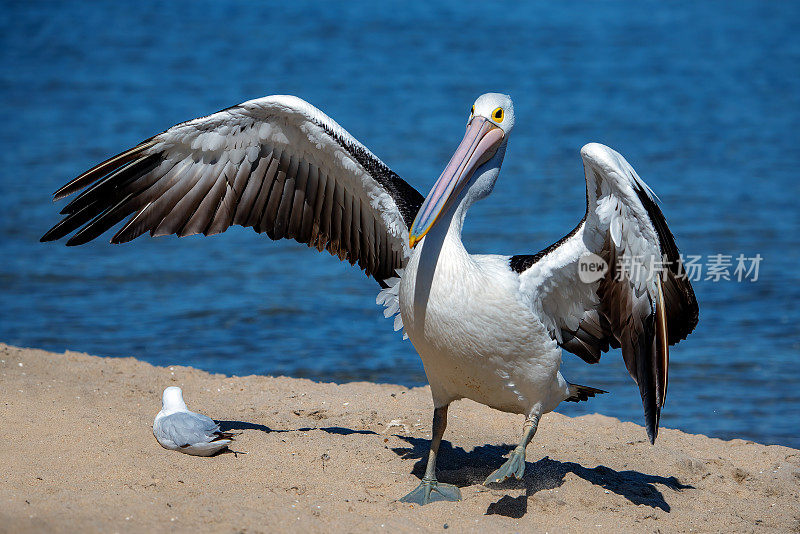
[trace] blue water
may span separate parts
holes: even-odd
[[[37,240],[59,218],[49,193],[86,168],[178,122],[255,97],[277,93],[297,94],[326,111],[417,188],[426,193],[459,141],[474,97],[488,90],[513,95],[518,120],[495,194],[471,210],[464,237],[474,252],[531,253],[558,239],[580,219],[584,208],[583,176],[578,150],[587,141],[599,141],[620,150],[661,197],[665,214],[684,254],[763,256],[757,282],[695,282],[701,312],[699,326],[688,340],[673,348],[669,396],[661,424],[724,438],[736,437],[800,447],[800,211],[796,205],[800,187],[800,4],[792,2],[507,2],[380,3],[354,0],[340,5],[303,1],[270,5],[246,1],[147,2],[5,2],[0,27],[0,258],[0,340],[17,345],[140,358],[160,365],[181,363],[228,374],[279,374],[333,381],[367,380],[419,385],[426,379],[411,343],[402,341],[374,303],[377,286],[354,268],[292,242],[277,243],[239,227],[215,238],[142,238],[123,246],[110,246],[105,238],[76,249]],[[609,390],[612,394],[558,410],[571,415],[596,412],[642,423],[639,395],[615,352],[593,367],[568,354],[563,365],[567,379]]]

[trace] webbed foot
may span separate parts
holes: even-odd
[[[434,479],[423,479],[419,486],[398,501],[424,505],[431,502],[442,501],[458,501],[462,500],[461,493],[458,487],[450,484],[441,483]]]
[[[484,483],[486,485],[493,483],[499,483],[513,477],[521,480],[524,474],[525,468],[525,451],[516,449],[511,452],[509,459],[503,465],[488,476]]]

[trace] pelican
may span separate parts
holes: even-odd
[[[292,239],[356,264],[383,287],[377,297],[386,317],[394,317],[395,330],[403,329],[422,359],[434,404],[432,435],[426,472],[419,486],[400,500],[420,504],[461,499],[458,487],[437,481],[435,465],[451,402],[464,398],[525,417],[521,439],[506,462],[486,479],[486,484],[524,476],[525,452],[542,416],[564,401],[582,401],[605,391],[570,383],[559,373],[563,349],[593,364],[610,348],[620,348],[627,369],[640,390],[649,440],[655,442],[667,388],[669,346],[687,337],[698,321],[698,307],[672,235],[652,191],[618,152],[594,142],[581,148],[586,184],[586,213],[578,225],[560,241],[535,254],[509,256],[468,254],[460,237],[469,206],[492,193],[515,121],[512,99],[493,92],[480,96],[472,107],[464,137],[447,166],[425,198],[328,116],[296,96],[268,96],[175,126],[86,171],[54,193],[56,200],[81,191],[61,212],[66,216],[42,237],[42,241],[54,241],[75,232],[65,244],[80,246],[127,219],[110,242],[125,243],[149,231],[152,236],[221,233],[234,224],[249,227],[274,239]]]

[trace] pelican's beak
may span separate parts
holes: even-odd
[[[464,185],[468,183],[474,172],[478,167],[493,157],[504,137],[504,131],[484,117],[474,116],[468,124],[465,136],[443,172],[436,182],[419,210],[410,230],[409,243],[412,249],[423,238],[436,222],[438,217],[458,195]]]

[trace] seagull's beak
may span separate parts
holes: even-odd
[[[464,137],[445,169],[432,188],[418,212],[410,231],[409,238],[409,243],[412,249],[423,238],[436,222],[439,216],[458,195],[464,185],[468,183],[474,172],[478,167],[493,157],[504,137],[504,131],[483,116],[474,116],[467,125],[467,129]]]

